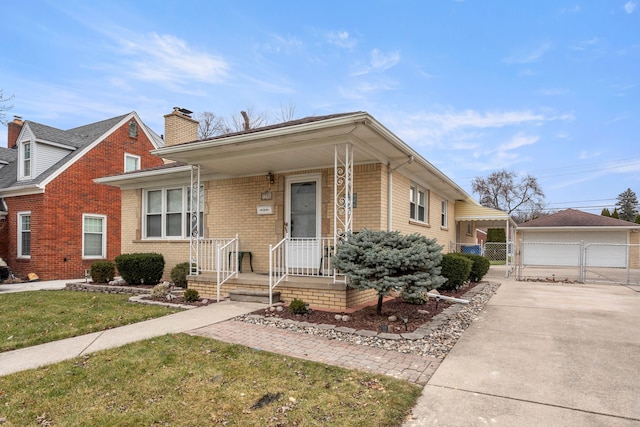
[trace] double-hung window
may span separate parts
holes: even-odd
[[[448,227],[448,217],[447,213],[448,209],[448,204],[447,200],[442,200],[441,205],[441,227],[446,228]]]
[[[174,188],[166,188],[146,191],[145,196],[144,237],[151,239],[159,238],[176,239],[188,238],[191,231],[190,196],[190,187],[176,187]],[[199,204],[200,236],[203,236],[203,219],[204,191],[202,186],[200,190]]]
[[[428,218],[427,214],[428,210],[428,192],[418,186],[412,185],[410,188],[410,219],[415,221],[424,222],[424,223],[428,222]]]
[[[18,258],[30,258],[31,253],[30,249],[31,245],[31,212],[18,212],[17,217],[18,221]]]
[[[83,214],[83,244],[82,251],[84,259],[99,259],[106,258],[106,216],[102,215]]]
[[[31,177],[32,173],[32,157],[31,142],[23,142],[22,145],[22,150],[21,156],[22,154],[22,170],[21,176],[23,179],[27,179]]]

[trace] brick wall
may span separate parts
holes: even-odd
[[[409,213],[409,195],[411,182],[410,179],[396,172],[393,176],[392,180],[393,184],[393,206],[392,211],[393,225],[392,229],[399,231],[404,234],[418,233],[437,240],[440,245],[443,245],[443,253],[449,252],[449,241],[455,241],[455,220],[454,203],[448,200],[448,216],[447,227],[441,227],[441,201],[446,199],[443,196],[432,190],[429,191],[428,208],[428,224],[423,224],[410,220]]]
[[[300,299],[309,304],[311,308],[339,311],[346,311],[353,307],[377,300],[377,293],[373,290],[360,290],[347,288],[345,284],[332,284],[328,283],[314,287],[293,280],[289,282],[278,284],[274,291],[280,293],[280,300],[288,304],[295,298]],[[217,288],[214,277],[207,274],[195,277],[191,276],[188,281],[188,288],[197,290],[201,297],[216,299],[217,295]],[[227,296],[230,291],[238,289],[268,291],[268,284],[246,282],[242,283],[239,279],[236,283],[226,283],[221,286],[221,298]]]
[[[5,199],[9,208],[8,225],[9,253],[6,260],[14,274],[23,277],[32,272],[44,280],[80,278],[95,260],[86,260],[82,258],[82,214],[106,215],[107,247],[107,260],[113,260],[121,252],[121,192],[119,188],[92,183],[94,178],[122,173],[124,169],[124,152],[141,156],[141,168],[157,166],[162,164],[162,160],[148,153],[153,147],[143,132],[139,132],[137,138],[130,138],[127,122],[83,156],[46,186],[45,194],[15,197]],[[17,211],[31,211],[31,259],[17,259]]]

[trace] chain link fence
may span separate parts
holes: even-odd
[[[640,285],[640,245],[622,244],[585,243],[581,242],[521,242],[516,262],[516,280],[535,281],[598,283],[596,282],[635,285]]]
[[[451,242],[450,252],[464,253],[469,254],[482,255],[489,259],[492,265],[505,265],[507,269],[507,274],[511,273],[515,270],[514,259],[514,244],[502,242],[488,242],[482,245],[478,244],[460,243]]]

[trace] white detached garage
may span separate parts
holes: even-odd
[[[519,242],[521,262],[524,266],[578,266],[596,267],[639,268],[628,264],[638,257],[631,255],[632,245],[637,245],[640,225],[626,221],[571,209],[567,209],[551,215],[540,218],[518,225],[517,230],[517,238]]]

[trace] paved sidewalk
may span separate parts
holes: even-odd
[[[84,279],[76,279],[74,280],[62,280],[40,281],[31,282],[13,283],[4,283],[0,284],[0,294],[41,290],[57,290],[64,289],[67,283],[74,282],[84,281]]]
[[[407,354],[325,338],[262,325],[236,321],[227,321],[190,331],[190,334],[212,338],[230,343],[240,344],[257,349],[351,369],[357,369],[391,376],[422,385],[426,384],[440,364],[441,359]]]

